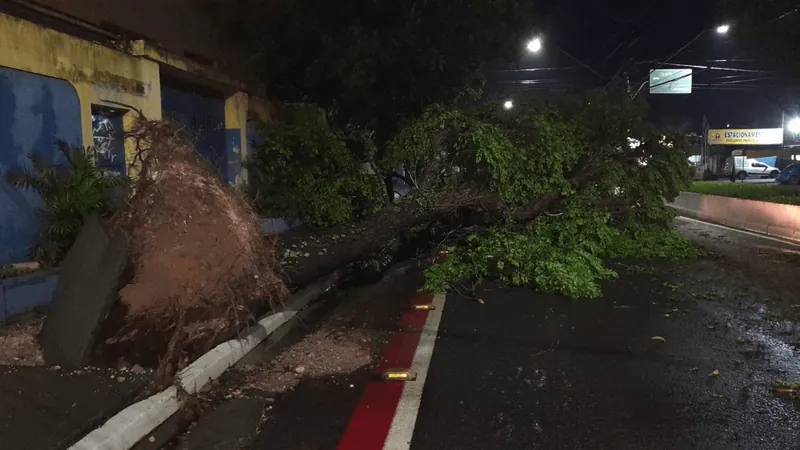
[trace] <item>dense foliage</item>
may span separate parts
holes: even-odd
[[[7,181],[14,186],[35,191],[43,198],[44,206],[42,213],[43,231],[39,242],[32,251],[34,259],[45,265],[57,265],[63,258],[77,237],[86,217],[95,212],[104,217],[112,212],[114,189],[123,187],[128,180],[95,165],[94,150],[90,148],[70,147],[61,141],[58,145],[59,152],[63,157],[64,163],[50,161],[40,155],[34,154],[29,155],[30,167],[17,172],[7,174]]]
[[[432,165],[436,174],[447,173],[442,167],[455,168],[448,178],[437,178],[438,185],[421,186],[425,189],[441,189],[442,185],[495,194],[502,199],[503,219],[497,225],[468,237],[466,245],[450,248],[448,261],[429,268],[426,274],[426,289],[437,293],[466,280],[478,281],[487,277],[497,277],[513,285],[528,285],[547,292],[560,293],[575,297],[592,297],[600,294],[598,281],[617,275],[603,265],[603,259],[628,256],[688,256],[695,254],[686,241],[668,228],[672,216],[663,200],[673,198],[688,181],[683,141],[662,136],[644,122],[643,107],[613,94],[600,94],[556,105],[533,105],[513,114],[495,109],[469,114],[435,107],[401,134],[393,144],[396,158],[414,160],[421,179]],[[545,209],[529,217],[524,212],[544,199],[550,199]]]
[[[544,215],[522,227],[508,226],[496,226],[485,232],[469,235],[466,246],[449,248],[449,259],[427,270],[425,289],[432,292],[443,292],[465,281],[476,283],[488,277],[497,278],[515,286],[532,286],[544,292],[559,293],[574,297],[599,296],[601,291],[595,281],[612,277],[616,274],[603,266],[602,257],[604,251],[612,242],[616,232],[607,226],[607,217],[573,211],[562,216],[556,217]]]
[[[603,261],[624,257],[683,257],[697,254],[687,241],[670,230],[672,213],[664,204],[690,183],[684,139],[660,134],[644,120],[644,104],[629,101],[624,92],[592,94],[555,103],[524,101],[512,112],[490,104],[470,111],[435,104],[387,143],[385,156],[377,161],[384,174],[403,164],[406,168],[405,179],[414,191],[403,201],[418,225],[446,214],[470,210],[484,215],[479,226],[462,244],[449,247],[449,259],[427,270],[425,289],[436,292],[459,288],[465,281],[478,282],[490,276],[508,283],[575,297],[591,297],[601,295],[599,281],[617,276]],[[264,208],[292,212],[318,225],[340,224],[382,208],[380,187],[374,185],[377,178],[361,172],[343,134],[328,129],[319,113],[292,121],[265,125],[266,144],[255,151],[253,180]]]
[[[379,178],[364,171],[354,158],[344,134],[330,129],[325,122],[324,111],[311,107],[296,107],[285,120],[262,124],[263,144],[251,150],[249,169],[251,195],[262,215],[299,219],[305,223],[317,226],[328,226],[343,223],[376,211],[386,204],[384,188]]]

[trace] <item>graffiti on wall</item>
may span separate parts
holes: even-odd
[[[126,168],[123,127],[123,115],[120,111],[110,108],[92,107],[92,116],[93,144],[95,152],[95,161],[97,166],[102,167],[122,175],[126,175]]]

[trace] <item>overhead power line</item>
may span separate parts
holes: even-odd
[[[714,66],[691,64],[665,63],[661,64],[672,67],[689,68],[693,68],[707,70],[730,71],[736,72],[755,73],[772,73],[772,71],[765,70],[759,69],[749,69],[728,67]],[[636,64],[657,63],[657,61],[643,61]]]

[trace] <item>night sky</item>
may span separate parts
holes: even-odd
[[[730,15],[718,10],[713,0],[610,0],[598,1],[576,0],[539,0],[536,5],[541,17],[539,27],[532,28],[532,35],[542,35],[545,51],[534,55],[526,54],[521,50],[520,60],[501,71],[491,73],[489,90],[498,96],[520,97],[524,91],[539,93],[560,90],[579,90],[594,86],[602,86],[617,75],[621,80],[627,75],[636,91],[651,69],[677,51],[704,30],[710,30],[674,58],[674,63],[748,70],[752,72],[695,69],[692,95],[650,95],[646,86],[642,91],[650,106],[650,119],[663,126],[700,132],[703,114],[707,116],[711,126],[720,128],[781,127],[782,110],[793,115],[794,100],[789,86],[774,72],[765,72],[771,63],[746,52],[746,46],[737,41],[735,23]],[[728,35],[722,36],[712,31],[720,23],[731,23],[732,27]],[[559,47],[590,68],[586,68],[560,51]],[[534,71],[524,69],[546,69]]]

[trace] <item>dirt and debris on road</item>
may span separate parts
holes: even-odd
[[[372,347],[377,336],[362,329],[347,329],[339,325],[328,323],[281,354],[267,368],[246,367],[241,369],[242,377],[241,384],[236,388],[239,392],[254,389],[273,394],[281,394],[294,389],[303,377],[317,378],[348,374],[373,363],[374,357]]]
[[[17,366],[40,366],[44,364],[41,347],[38,342],[38,337],[44,321],[44,317],[33,317],[23,321],[13,323],[5,327],[0,327],[0,365]]]
[[[236,367],[231,377],[236,380],[234,388],[228,391],[228,395],[235,395],[255,389],[271,395],[284,394],[291,391],[304,379],[329,379],[353,373],[376,364],[384,346],[393,332],[397,330],[399,318],[408,307],[408,303],[419,283],[419,272],[412,275],[396,276],[400,281],[391,278],[372,286],[364,287],[342,294],[344,298],[339,306],[319,323],[311,332],[285,348],[263,364],[247,364]],[[399,294],[392,295],[387,293],[387,286],[393,286]]]

